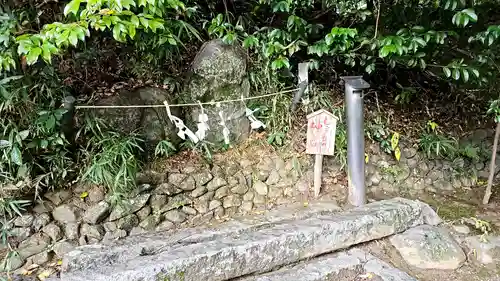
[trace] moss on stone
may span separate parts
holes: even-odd
[[[467,218],[472,217],[476,215],[476,210],[474,206],[469,205],[451,200],[447,200],[446,198],[433,198],[429,197],[427,198],[419,198],[423,201],[431,206],[435,209],[439,216],[445,220],[455,220],[466,217]]]

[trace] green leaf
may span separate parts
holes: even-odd
[[[450,69],[446,67],[443,67],[443,71],[446,77],[450,77],[451,75],[452,74]]]
[[[52,115],[50,115],[47,120],[45,124],[45,128],[50,131],[51,130],[55,127],[56,121],[55,117]]]
[[[413,40],[417,42],[417,44],[418,44],[422,47],[426,46],[426,41],[423,39],[419,37],[415,37]]]
[[[17,165],[20,166],[22,165],[22,157],[21,152],[18,146],[16,145],[15,144],[12,148],[10,156],[12,162]]]
[[[479,78],[480,74],[478,70],[476,69],[472,69],[473,74],[478,78]]]
[[[68,39],[69,39],[70,44],[76,47],[78,43],[78,33],[76,31],[72,30],[69,35]]]
[[[477,14],[475,13],[474,9],[468,8],[470,9],[466,9],[461,12],[464,13],[465,13],[472,22],[477,22],[478,18]]]
[[[130,21],[135,27],[139,27],[140,23],[139,19],[136,15],[132,15],[130,19]]]
[[[22,140],[24,140],[29,136],[29,132],[31,131],[28,130],[24,130],[20,132],[19,131],[19,136],[20,136]]]
[[[80,6],[81,0],[72,0],[65,6],[64,11],[64,15],[66,16],[72,13],[76,15],[78,11]]]
[[[36,48],[31,49],[27,55],[26,57],[26,61],[28,65],[31,65],[35,63],[38,59],[38,58],[42,52],[42,49],[38,47],[34,47]]]
[[[368,65],[367,65],[365,69],[365,71],[369,74],[371,74],[375,69],[375,65],[376,64],[372,63]]]
[[[469,79],[469,74],[467,70],[468,69],[463,68],[465,69],[462,69],[462,77],[465,82],[467,82]]]
[[[457,68],[453,69],[452,73],[452,77],[456,80],[458,80],[460,77],[460,73],[459,69],[455,69]]]
[[[113,38],[118,41],[122,41],[120,37],[120,27],[118,24],[113,27]]]

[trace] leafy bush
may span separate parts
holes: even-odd
[[[458,143],[456,139],[448,137],[439,132],[438,128],[436,123],[429,121],[426,129],[422,134],[418,141],[419,147],[429,158],[451,158],[457,155],[458,151]]]

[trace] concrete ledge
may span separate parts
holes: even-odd
[[[399,270],[393,267],[381,260],[359,249],[353,249],[348,251],[324,256],[308,261],[303,262],[288,268],[261,275],[241,278],[236,281],[288,281],[292,280],[309,281],[348,281],[357,280],[392,281],[418,281],[406,273]]]
[[[319,214],[314,217],[291,220],[276,220],[272,223],[265,223],[258,227],[235,227],[236,231],[228,231],[222,224],[220,233],[205,234],[192,230],[176,233],[167,233],[136,237],[141,243],[131,244],[126,239],[116,245],[106,246],[85,247],[70,253],[65,258],[61,280],[75,281],[79,280],[136,281],[156,280],[209,281],[227,280],[250,274],[268,272],[274,268],[348,247],[352,245],[385,237],[433,220],[432,216],[438,216],[428,211],[428,206],[418,201],[397,198],[389,200],[376,202],[340,213]]]

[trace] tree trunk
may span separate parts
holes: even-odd
[[[492,194],[492,186],[495,173],[496,165],[496,157],[498,145],[498,141],[500,134],[500,123],[497,123],[494,140],[492,152],[488,182],[487,186],[483,200],[483,204],[487,205]]]

